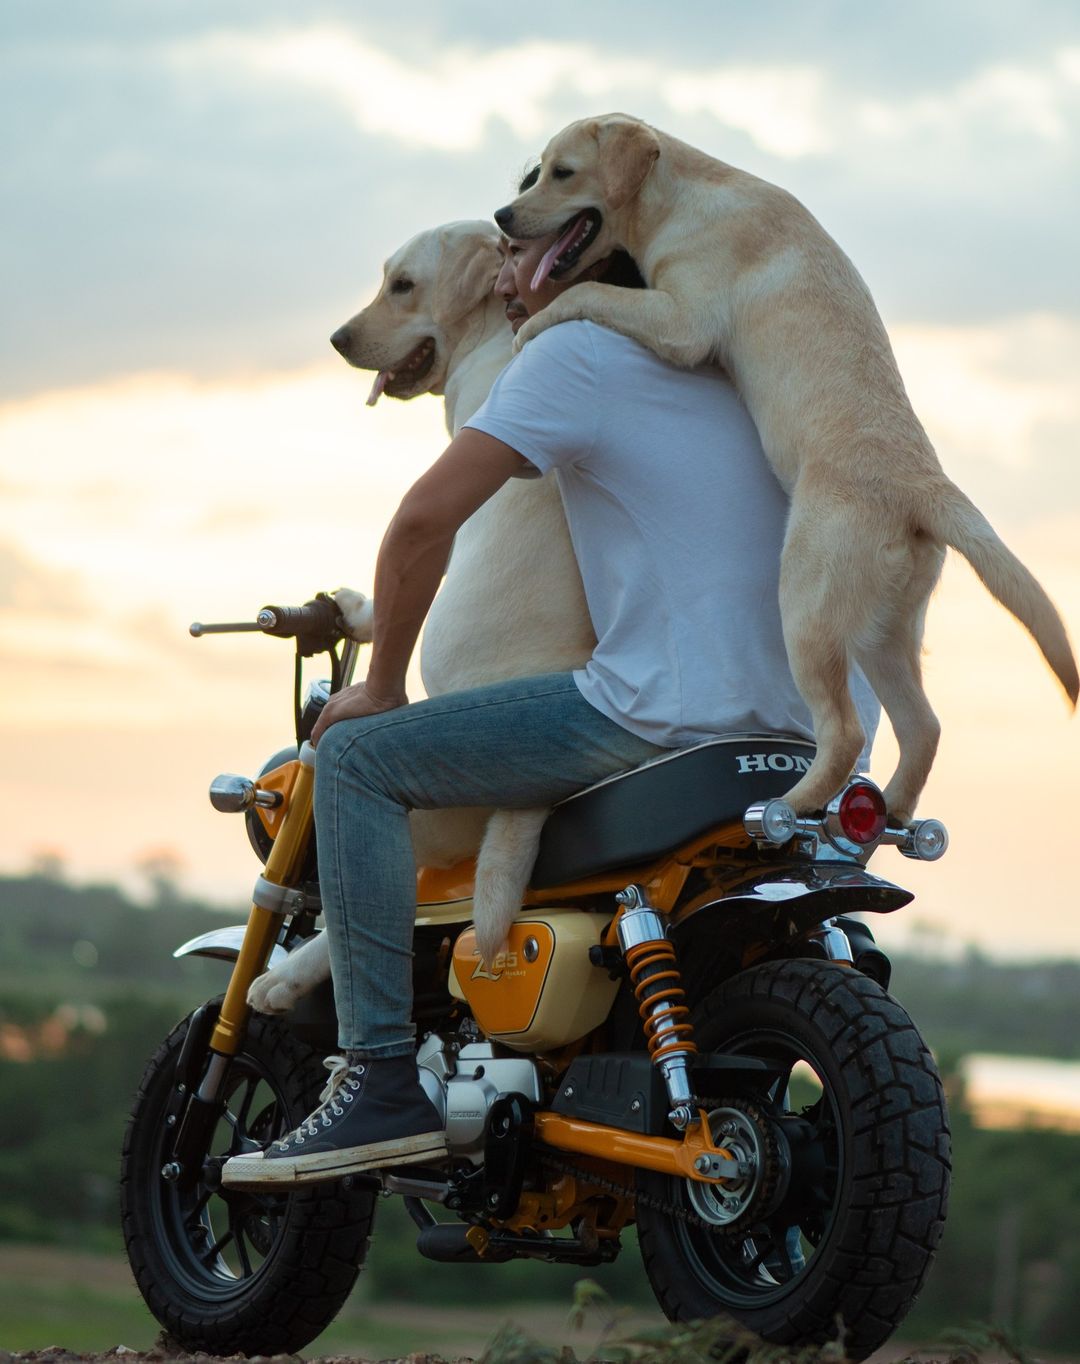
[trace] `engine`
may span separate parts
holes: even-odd
[[[510,1092],[520,1093],[538,1104],[541,1100],[540,1077],[535,1063],[524,1057],[497,1056],[491,1042],[475,1042],[461,1045],[453,1039],[433,1034],[424,1040],[417,1054],[420,1081],[425,1091],[445,1121],[447,1140],[452,1154],[478,1165],[483,1164],[485,1127],[488,1112],[498,1095]]]

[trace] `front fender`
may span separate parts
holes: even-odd
[[[726,893],[700,896],[674,915],[680,928],[705,911],[719,915],[734,929],[753,925],[806,929],[838,915],[859,912],[889,913],[911,902],[914,894],[872,874],[860,866],[846,862],[806,862],[766,868]]]
[[[212,930],[187,941],[173,952],[174,959],[189,955],[202,956],[235,962],[246,934],[246,925],[235,925]],[[288,954],[280,944],[274,944],[267,967],[274,967],[287,958]]]

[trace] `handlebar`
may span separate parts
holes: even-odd
[[[345,636],[345,630],[336,602],[326,594],[321,593],[300,607],[280,606],[264,606],[254,621],[230,623],[211,623],[193,622],[189,628],[191,636],[198,638],[210,634],[249,632],[260,632],[279,638],[297,639],[299,649],[305,656],[331,649]]]

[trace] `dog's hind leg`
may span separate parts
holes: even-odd
[[[793,677],[810,711],[817,753],[807,771],[785,797],[800,815],[821,810],[843,785],[853,771],[864,742],[864,734],[850,694],[848,682],[848,657],[842,640],[810,622],[807,628],[784,629]]]
[[[801,815],[821,810],[852,774],[865,738],[849,689],[849,642],[861,632],[864,611],[859,599],[842,585],[849,581],[847,564],[838,561],[837,546],[844,543],[835,535],[821,533],[828,524],[829,507],[817,508],[807,499],[806,506],[792,512],[782,558],[779,591],[782,628],[792,676],[810,712],[817,752],[809,769],[785,797]]]
[[[940,574],[945,550],[929,542],[917,549],[914,567],[901,601],[870,647],[857,648],[856,658],[890,720],[899,748],[899,763],[883,792],[892,821],[909,824],[935,758],[940,736],[940,724],[926,696],[921,677],[921,657],[924,622],[929,596]]]
[[[894,633],[878,649],[859,651],[858,661],[890,720],[899,747],[899,760],[895,771],[883,790],[891,820],[895,823],[909,824],[935,758],[940,736],[940,724],[921,685],[918,639],[901,639]]]

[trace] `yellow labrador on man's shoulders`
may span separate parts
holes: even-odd
[[[935,756],[940,727],[921,686],[920,652],[925,610],[949,544],[965,555],[990,591],[1029,629],[1075,705],[1078,688],[1077,668],[1062,622],[1040,585],[998,538],[981,513],[945,475],[906,395],[886,333],[868,290],[849,260],[808,211],[790,194],[623,114],[572,123],[549,142],[532,185],[494,216],[502,230],[519,239],[559,234],[533,278],[575,276],[619,246],[637,261],[649,288],[630,292],[587,281],[561,294],[518,331],[517,346],[562,320],[587,318],[619,331],[681,367],[718,359],[731,374],[758,428],[766,454],[792,500],[780,582],[782,620],[793,676],[811,712],[818,756],[788,796],[801,813],[822,808],[851,772],[864,741],[846,682],[850,657],[860,664],[890,717],[901,757],[885,793],[892,815],[909,821]]]

